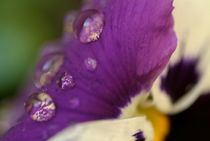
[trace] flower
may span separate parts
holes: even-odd
[[[69,127],[72,134],[77,133],[77,128],[81,125],[83,129],[89,129],[78,133],[83,135],[76,140],[98,140],[97,136],[88,136],[93,133],[100,134],[106,132],[109,136],[113,135],[114,131],[121,130],[118,134],[115,133],[116,138],[127,141],[132,139],[141,140],[152,140],[153,136],[151,124],[142,116],[134,118],[127,118],[132,116],[130,109],[137,109],[136,101],[147,95],[142,92],[149,91],[153,82],[168,62],[171,55],[176,47],[176,37],[173,29],[172,4],[172,0],[108,0],[104,2],[100,1],[94,1],[83,7],[81,11],[74,20],[73,25],[70,17],[65,26],[74,26],[71,28],[64,28],[69,30],[64,33],[64,37],[57,43],[62,46],[61,50],[45,49],[44,54],[37,66],[35,74],[35,86],[31,88],[32,92],[28,94],[29,96],[25,104],[26,111],[13,128],[7,132],[2,141],[26,140],[37,141],[45,141],[62,130]],[[82,122],[92,121],[103,120],[92,124]],[[104,127],[104,132],[98,129],[93,127]],[[105,136],[99,140],[106,140]],[[141,139],[139,133],[143,134]],[[71,128],[75,127],[76,131]],[[74,33],[70,32],[73,29]]]

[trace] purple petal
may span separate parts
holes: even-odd
[[[64,54],[57,53],[49,54],[43,58],[38,66],[38,79],[41,84],[35,93],[44,93],[53,99],[55,106],[55,115],[43,122],[39,122],[30,117],[30,113],[25,113],[18,124],[5,135],[4,141],[24,140],[37,141],[44,141],[67,126],[82,122],[94,120],[117,118],[121,113],[121,109],[128,105],[132,97],[144,90],[148,90],[157,76],[168,62],[169,59],[176,46],[176,37],[173,30],[172,5],[172,0],[111,0],[106,3],[105,7],[96,10],[104,14],[104,25],[100,37],[93,42],[85,43],[80,42],[79,38],[73,40],[64,44]],[[97,69],[90,71],[89,66],[85,63],[87,58],[93,58],[97,63]],[[73,81],[75,83],[74,87],[66,89],[66,84]],[[61,78],[63,74],[69,74],[68,80]],[[60,86],[65,82],[65,90]],[[48,66],[48,59],[53,60]]]

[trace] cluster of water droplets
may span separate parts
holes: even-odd
[[[97,10],[93,9],[89,9],[84,11],[79,14],[77,18],[71,18],[67,21],[71,23],[66,23],[66,30],[74,32],[78,39],[82,43],[88,43],[92,42],[97,41],[100,37],[104,28],[104,17],[103,13],[102,13]],[[33,120],[40,122],[50,120],[55,114],[56,106],[53,100],[50,95],[45,92],[42,92],[33,94],[29,97],[25,104],[25,109]],[[54,54],[51,52],[55,49],[50,50],[51,57],[49,57],[48,50],[43,54],[43,58],[48,57],[42,64],[41,68],[38,75],[35,80],[35,84],[38,89],[42,88],[52,83],[53,79],[59,71],[62,66],[64,62],[64,55],[60,53]],[[67,72],[63,72],[59,78],[56,82],[61,89],[62,90],[75,87],[76,83],[75,79],[71,74]],[[91,57],[87,57],[84,61],[85,68],[89,71],[95,71],[97,67],[98,63],[95,59]],[[79,105],[79,101],[76,97],[68,102],[75,107]],[[55,48],[56,51],[60,49]]]

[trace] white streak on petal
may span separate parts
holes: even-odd
[[[144,132],[143,133],[146,139],[146,141],[153,141],[153,129],[151,123],[148,121],[146,119],[143,115],[142,117],[138,117],[126,119],[112,120],[104,120],[79,124],[74,127],[69,127],[65,129],[47,141],[134,141],[135,139],[132,135],[136,133],[140,130]]]

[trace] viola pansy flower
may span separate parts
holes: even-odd
[[[153,130],[150,122],[142,115],[134,114],[138,108],[139,102],[147,97],[145,93],[149,91],[154,81],[169,61],[171,55],[176,47],[176,37],[173,29],[172,4],[173,0],[107,0],[105,1],[101,0],[99,1],[91,1],[78,12],[75,18],[70,15],[66,21],[65,27],[68,27],[61,40],[55,46],[51,45],[54,49],[48,47],[45,49],[40,61],[37,66],[35,73],[35,84],[28,95],[25,104],[25,112],[15,125],[3,136],[3,141],[14,141],[19,140],[24,141],[28,140],[33,141],[60,140],[95,141],[119,140],[132,141],[153,141]],[[56,46],[61,46],[57,51]]]

